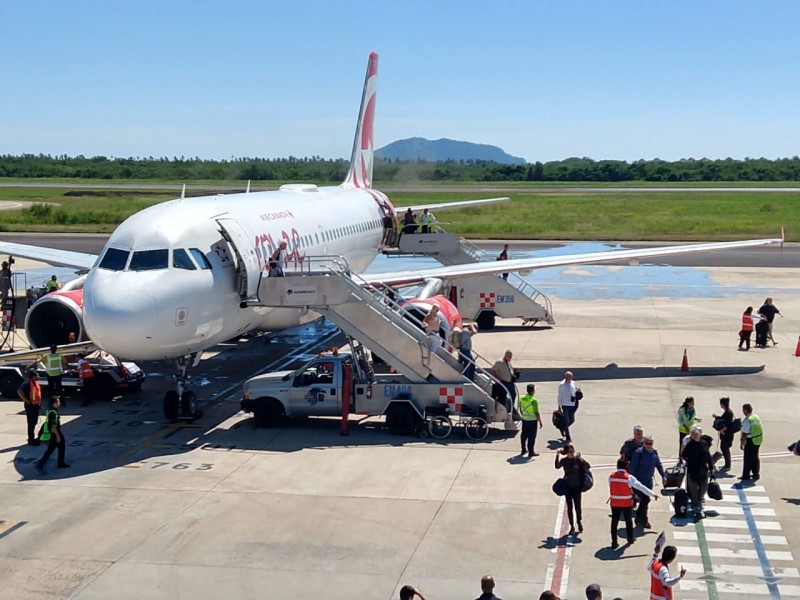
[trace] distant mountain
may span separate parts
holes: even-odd
[[[507,154],[500,148],[495,146],[447,139],[429,140],[423,138],[416,137],[393,142],[375,151],[376,157],[394,160],[423,160],[435,162],[440,161],[454,160],[458,161],[465,160],[491,161],[503,164],[525,164],[527,160]]]

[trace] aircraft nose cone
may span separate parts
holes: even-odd
[[[86,286],[84,290],[84,320],[88,336],[104,350],[121,358],[140,359],[150,358],[154,347],[159,342],[155,338],[158,331],[158,314],[157,305],[153,297],[138,286],[128,285],[123,274],[110,273],[98,276],[92,279],[87,278]]]

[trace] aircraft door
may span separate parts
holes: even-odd
[[[239,295],[242,300],[251,299],[257,299],[259,283],[262,274],[255,248],[250,236],[237,220],[230,218],[217,218],[217,222],[220,226],[220,232],[228,243],[236,257],[237,287]]]

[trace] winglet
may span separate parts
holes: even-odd
[[[369,57],[358,120],[349,170],[343,186],[361,188],[371,188],[373,169],[373,131],[375,111],[378,62],[378,53],[372,52]]]

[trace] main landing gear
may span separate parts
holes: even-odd
[[[163,410],[165,418],[170,421],[183,420],[192,421],[202,416],[204,411],[197,409],[197,398],[195,393],[188,389],[189,380],[188,371],[199,362],[199,352],[179,358],[175,360],[176,371],[174,377],[177,386],[177,390],[169,390],[165,393],[163,403]]]

